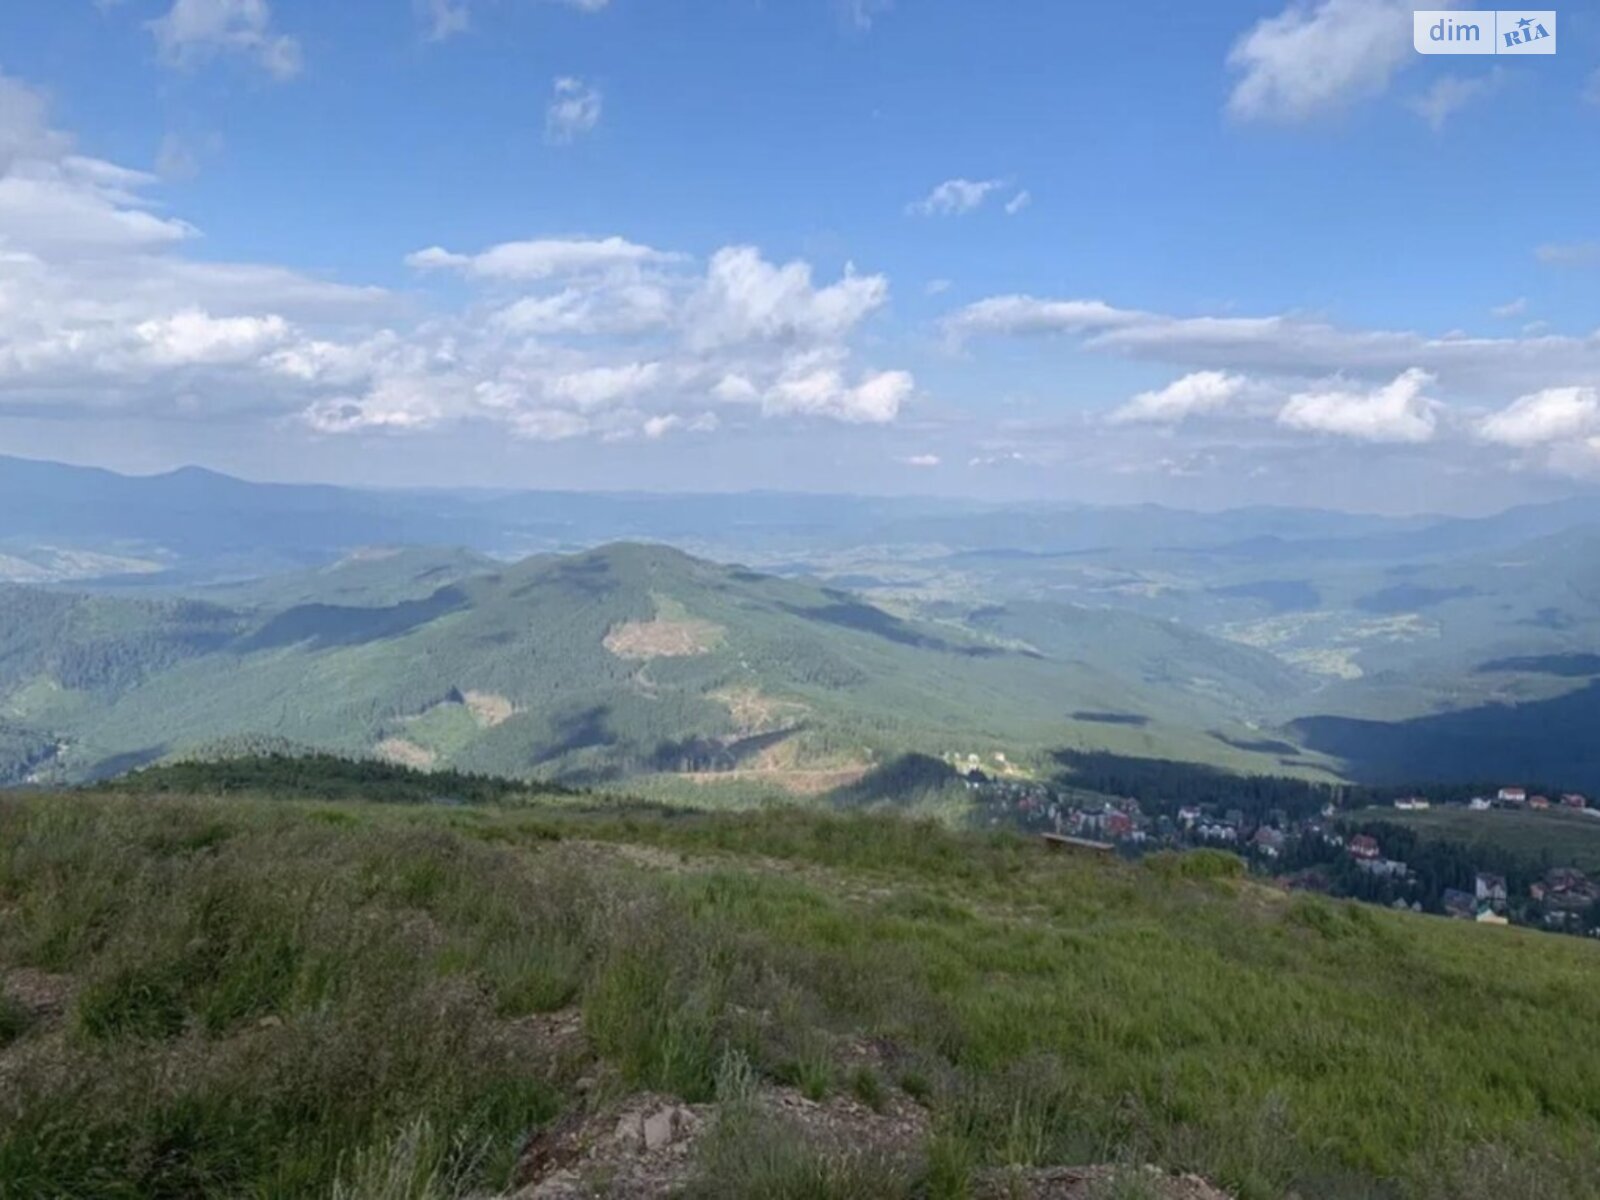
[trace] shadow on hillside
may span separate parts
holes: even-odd
[[[308,643],[312,649],[328,649],[399,637],[444,615],[468,607],[468,598],[460,589],[452,586],[442,588],[424,600],[408,601],[385,607],[345,607],[322,604],[299,605],[275,616],[254,634],[236,644],[245,653]]]
[[[1340,717],[1308,717],[1292,723],[1307,747],[1340,760],[1351,779],[1371,783],[1476,779],[1542,779],[1585,790],[1600,789],[1600,682],[1595,682],[1553,699],[1513,705],[1492,704],[1393,723]]]
[[[791,615],[810,620],[868,633],[892,642],[913,647],[973,657],[1001,657],[1007,652],[993,647],[960,645],[920,631],[906,622],[879,608],[856,600],[847,593],[829,589],[824,593],[837,602],[816,607],[781,603],[780,608]]]

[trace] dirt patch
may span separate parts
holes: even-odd
[[[75,989],[75,983],[70,976],[49,973],[26,968],[20,968],[5,972],[0,978],[0,994],[18,1004],[36,1020],[45,1020],[61,1016],[69,1006]]]
[[[511,700],[503,695],[480,691],[467,691],[462,694],[463,702],[476,723],[483,728],[494,728],[508,721],[517,711]]]
[[[920,1153],[929,1129],[926,1111],[902,1097],[879,1113],[842,1095],[815,1103],[792,1089],[764,1088],[734,1112],[722,1104],[684,1104],[668,1096],[645,1093],[583,1113],[571,1113],[532,1137],[518,1166],[516,1200],[585,1200],[599,1196],[628,1200],[671,1195],[689,1184],[700,1169],[699,1154],[706,1139],[717,1135],[720,1121],[753,1117],[801,1137],[819,1152],[841,1156],[875,1152],[909,1159]]]
[[[633,660],[695,656],[709,652],[720,642],[723,632],[721,627],[711,622],[694,619],[657,619],[624,623],[612,628],[603,639],[603,646],[616,657]]]
[[[400,738],[389,738],[379,742],[374,751],[380,758],[396,764],[421,770],[431,769],[437,761],[436,753],[414,742]]]
[[[1232,1200],[1229,1194],[1216,1189],[1195,1175],[1173,1176],[1152,1167],[1122,1167],[1111,1165],[1094,1166],[999,1170],[980,1173],[971,1192],[975,1200],[1109,1200],[1113,1197],[1128,1196],[1148,1197],[1152,1200]]]
[[[769,732],[795,723],[809,711],[803,703],[766,696],[754,687],[733,687],[711,694],[710,698],[726,705],[739,734],[745,736]]]

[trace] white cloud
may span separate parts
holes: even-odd
[[[553,144],[565,145],[594,130],[601,119],[603,106],[603,95],[598,89],[574,77],[560,77],[554,81],[552,97],[546,110],[546,139]]]
[[[424,22],[427,39],[435,41],[441,41],[467,30],[471,23],[469,0],[414,0],[414,8],[419,18]]]
[[[1005,213],[1010,217],[1018,214],[1031,205],[1032,201],[1031,193],[1024,189],[1016,193],[1004,206]]]
[[[291,331],[287,321],[277,315],[218,318],[191,308],[168,316],[143,321],[134,327],[134,332],[145,343],[150,361],[164,367],[202,363],[238,363],[256,360],[266,351],[282,345],[290,336]]]
[[[166,14],[148,22],[163,60],[171,66],[188,67],[225,53],[236,53],[251,58],[275,78],[286,79],[298,74],[302,65],[302,51],[295,38],[273,31],[268,0],[175,0]]]
[[[558,376],[548,385],[548,393],[554,398],[569,402],[582,411],[590,411],[645,392],[657,385],[663,374],[661,363],[656,362],[591,367]]]
[[[1394,73],[1414,57],[1411,27],[1412,4],[1398,0],[1296,0],[1279,14],[1262,19],[1233,45],[1227,62],[1240,76],[1228,100],[1229,113],[1245,120],[1293,121],[1306,119],[1385,91]]]
[[[472,25],[471,15],[473,0],[413,0],[413,7],[424,28],[424,36],[431,41],[441,41],[467,31]],[[609,7],[610,0],[548,0],[585,13],[597,13]]]
[[[946,278],[935,278],[927,281],[924,286],[924,294],[928,296],[936,296],[949,291],[953,287],[953,282]]]
[[[942,459],[938,454],[919,454],[903,457],[899,461],[905,465],[918,468],[933,468],[941,465]]]
[[[1338,389],[1302,392],[1291,396],[1278,415],[1279,424],[1301,431],[1327,434],[1375,443],[1424,443],[1432,440],[1438,427],[1440,404],[1423,394],[1435,380],[1426,372],[1411,368],[1388,383],[1371,390]]]
[[[648,439],[655,440],[660,439],[673,432],[682,431],[693,433],[708,433],[716,431],[720,426],[720,421],[716,414],[711,412],[705,412],[693,417],[688,417],[675,413],[664,414],[648,418],[642,423],[641,432]]]
[[[1600,242],[1594,241],[1568,243],[1544,243],[1535,248],[1535,256],[1540,262],[1548,265],[1585,267],[1600,265]]]
[[[1449,75],[1441,76],[1424,92],[1410,101],[1408,105],[1436,131],[1441,130],[1452,115],[1479,97],[1489,94],[1498,87],[1503,77],[1501,72],[1497,69],[1486,74],[1473,77]]]
[[[1506,303],[1492,307],[1490,311],[1492,315],[1498,318],[1507,319],[1519,316],[1526,312],[1528,303],[1525,297],[1518,297]]]
[[[1600,434],[1600,391],[1593,387],[1557,387],[1522,396],[1504,409],[1482,420],[1478,426],[1478,435],[1488,442],[1523,449],[1555,442],[1563,442]]]
[[[690,301],[687,322],[691,344],[703,349],[755,341],[789,344],[840,339],[888,301],[888,281],[881,275],[859,275],[848,265],[842,280],[821,288],[814,287],[810,265],[797,261],[780,266],[767,262],[754,246],[727,247],[714,254],[705,278]]]
[[[835,0],[843,19],[854,28],[864,31],[870,29],[878,16],[891,10],[894,0]]]
[[[1183,317],[1113,306],[1096,299],[1052,299],[1010,294],[977,301],[955,312],[944,322],[948,335],[958,343],[980,336],[1061,336],[1073,338],[1085,349],[1188,368],[1316,378],[1332,375],[1350,375],[1373,381],[1388,379],[1415,366],[1435,375],[1452,392],[1494,398],[1563,383],[1600,381],[1600,331],[1580,336],[1481,337],[1450,334],[1431,336],[1413,331],[1348,328],[1302,314]]]
[[[847,268],[840,279],[818,283],[806,262],[772,263],[752,246],[725,246],[705,264],[620,237],[528,238],[465,253],[434,247],[409,256],[418,270],[448,272],[484,286],[481,295],[423,316],[382,289],[345,286],[269,264],[202,261],[186,254],[198,231],[178,217],[152,211],[155,176],[75,153],[72,137],[51,128],[42,94],[0,75],[0,412],[88,419],[110,414],[194,420],[297,422],[318,435],[416,433],[471,422],[491,424],[524,438],[660,438],[671,432],[710,433],[720,421],[707,405],[739,406],[772,416],[871,424],[894,420],[913,389],[909,374],[858,363],[851,344],[863,323],[888,301],[887,279]]]
[[[1161,389],[1139,393],[1111,414],[1109,419],[1114,423],[1139,423],[1176,424],[1192,416],[1215,414],[1228,408],[1239,396],[1246,386],[1246,380],[1240,376],[1217,371],[1199,371],[1184,376]]]
[[[901,407],[914,391],[913,376],[905,371],[868,372],[853,385],[847,383],[844,374],[828,355],[820,356],[803,356],[792,363],[789,368],[762,396],[762,411],[769,415],[801,415],[825,417],[853,424],[884,424],[895,420]]]
[[[1005,187],[1007,182],[1002,179],[975,181],[962,178],[954,178],[938,184],[927,196],[908,205],[906,210],[913,215],[928,216],[954,216],[965,215],[981,207],[992,193]]]
[[[555,276],[581,274],[669,261],[678,257],[614,236],[598,239],[539,239],[502,243],[474,255],[453,253],[437,246],[412,253],[405,258],[408,265],[421,270],[455,270],[477,278],[522,281],[539,280]]]

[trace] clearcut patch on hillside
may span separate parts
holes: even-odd
[[[711,694],[710,698],[726,706],[737,730],[742,734],[759,734],[791,726],[809,712],[808,706],[798,701],[785,700],[767,695],[752,686],[734,686]]]
[[[436,753],[414,742],[399,737],[389,737],[378,743],[374,752],[383,760],[400,765],[423,770],[432,768],[438,762]]]
[[[603,639],[603,646],[616,657],[632,660],[650,660],[659,658],[690,657],[706,653],[715,648],[722,638],[723,628],[711,622],[692,618],[668,619],[658,617],[648,621],[625,622],[612,628]]]
[[[505,696],[489,692],[469,690],[462,693],[462,699],[473,719],[483,728],[494,728],[504,723],[518,711],[512,701]]]

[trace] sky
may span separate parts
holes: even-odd
[[[0,9],[0,452],[151,472],[193,463],[258,479],[388,485],[869,492],[1180,505],[1310,504],[1355,510],[1480,512],[1596,487],[1600,470],[1600,4],[1559,8],[1555,56],[1426,57],[1413,51],[1411,7],[1380,0],[1087,4],[1061,0],[8,0]]]

